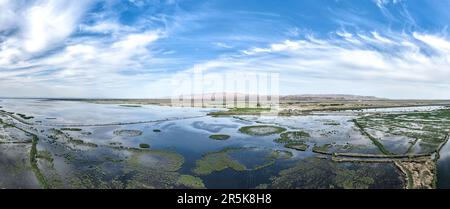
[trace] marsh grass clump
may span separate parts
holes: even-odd
[[[209,136],[210,139],[219,140],[226,140],[230,138],[230,137],[229,135],[221,134],[214,134]]]
[[[396,172],[388,172],[382,168],[375,167],[383,165],[353,164],[342,164],[327,160],[315,158],[307,158],[307,159],[299,161],[296,165],[290,168],[280,171],[278,176],[271,178],[271,183],[266,187],[270,188],[297,189],[295,188],[307,189],[360,189],[379,188],[380,186],[383,188],[401,188],[403,183],[399,178],[395,178]],[[387,170],[395,171],[395,168],[391,166],[384,166]]]
[[[310,134],[304,131],[290,131],[288,132],[282,133],[279,138],[275,139],[274,141],[278,143],[291,143],[300,142],[304,142],[309,138],[311,137]]]
[[[338,122],[327,122],[325,123],[324,124],[324,125],[331,126],[337,126],[342,125]]]
[[[116,130],[112,133],[115,135],[120,136],[132,137],[139,136],[143,134],[143,132],[139,130]]]
[[[288,159],[293,157],[293,156],[292,152],[285,150],[274,150],[272,151],[271,152],[269,158],[278,159]]]
[[[198,175],[208,175],[214,172],[219,172],[227,169],[231,169],[235,171],[253,171],[265,168],[273,165],[277,160],[288,159],[294,155],[292,153],[286,150],[282,150],[260,149],[254,147],[246,148],[232,148],[227,148],[220,151],[207,153],[200,159],[196,161],[196,166],[193,170],[194,173]]]
[[[5,123],[0,117],[0,126],[2,126],[4,128],[9,128],[14,127],[14,126],[8,123]]]
[[[132,155],[127,159],[127,165],[132,169],[142,169],[143,167],[147,168],[148,167],[152,169],[156,169],[164,171],[174,172],[180,169],[183,164],[184,164],[185,160],[183,156],[175,152],[168,151],[162,150],[155,150],[145,149],[126,147],[113,147],[113,149],[129,151]],[[149,164],[149,163],[142,160],[148,157],[148,159],[157,160],[154,162]]]
[[[149,144],[148,144],[143,143],[139,144],[139,147],[143,149],[147,149],[151,147],[150,146]]]
[[[58,129],[53,128],[48,130],[49,134],[47,137],[55,141],[59,139],[61,139],[69,143],[76,145],[81,145],[90,147],[94,148],[98,147],[98,145],[94,143],[88,142],[86,142],[80,139],[75,138],[68,134]]]
[[[82,135],[87,136],[93,135],[92,134],[92,132],[88,132],[84,131],[86,132],[81,132]]]
[[[282,132],[286,131],[286,129],[282,127],[269,125],[255,125],[253,126],[245,126],[240,128],[239,131],[242,133],[253,136],[265,136],[282,133]]]
[[[232,169],[236,171],[245,171],[247,168],[242,164],[227,154],[228,150],[225,150],[221,151],[212,153],[208,153],[201,158],[202,159],[196,161],[196,166],[193,171],[195,174],[200,175],[208,175],[214,172],[222,171],[228,168]]]
[[[71,131],[78,132],[83,130],[80,128],[61,128],[62,131]]]
[[[305,143],[311,137],[309,133],[304,131],[288,131],[290,132],[285,132],[281,134],[279,138],[275,139],[274,141],[281,144],[284,144],[284,147],[291,149],[294,149],[300,151],[306,151],[309,147],[309,145]]]
[[[53,158],[51,153],[49,151],[45,150],[40,150],[39,152],[38,150],[36,157],[38,158],[47,160],[49,162],[53,162]]]
[[[288,148],[300,151],[306,151],[309,147],[309,145],[299,142],[297,143],[294,142],[292,143],[285,144],[285,147]]]
[[[334,147],[333,146],[332,144],[325,144],[321,146],[314,145],[314,147],[312,149],[313,152],[320,153],[328,153],[330,148]]]
[[[76,139],[71,137],[72,138],[69,138],[68,142],[69,142],[76,145],[81,145],[91,147],[98,147],[98,145],[94,143],[88,142],[86,142],[80,139]]]
[[[24,114],[20,113],[16,113],[16,115],[20,116],[21,118],[26,120],[34,118],[33,116],[28,116]]]
[[[122,107],[127,107],[136,108],[143,107],[140,105],[133,105],[129,104],[126,104],[122,105],[118,105]]]

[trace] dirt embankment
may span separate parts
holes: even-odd
[[[406,189],[431,189],[435,188],[435,181],[434,179],[436,171],[436,163],[431,159],[424,162],[414,162],[398,161],[394,164],[403,172],[406,177],[407,184]]]

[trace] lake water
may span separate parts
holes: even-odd
[[[318,154],[312,152],[312,147],[332,144],[333,148],[346,145],[354,145],[352,152],[380,154],[378,150],[369,139],[357,130],[351,120],[357,117],[357,113],[332,113],[304,116],[282,117],[216,117],[206,116],[209,111],[218,111],[214,109],[180,108],[145,105],[138,107],[130,107],[113,104],[97,104],[84,102],[29,99],[1,99],[0,105],[4,111],[19,113],[35,117],[27,120],[33,125],[17,124],[27,128],[33,127],[40,139],[37,149],[49,151],[53,157],[53,162],[45,164],[41,159],[38,164],[47,178],[60,187],[90,186],[101,187],[139,187],[144,183],[151,188],[180,187],[167,179],[173,175],[175,179],[182,175],[199,177],[207,188],[244,188],[267,187],[302,188],[314,187],[325,188],[338,188],[345,184],[339,175],[349,172],[354,175],[367,176],[367,170],[377,170],[370,181],[365,182],[369,188],[402,188],[404,183],[398,170],[391,164],[330,163],[330,159],[316,161]],[[273,141],[280,135],[252,136],[240,132],[239,128],[253,125],[271,125],[284,127],[289,131],[307,131],[311,136],[307,143],[309,147],[305,152],[286,148],[282,145]],[[194,172],[198,161],[217,151],[247,167],[243,172],[228,168],[219,171],[213,171],[206,175]],[[172,170],[165,165],[171,163],[165,158],[166,154],[156,154],[142,155],[122,148],[138,148],[142,144],[149,144],[151,150],[172,152],[182,156],[184,160],[180,167]],[[61,130],[64,128],[78,128],[82,131],[63,131],[75,139],[81,140],[85,143],[95,143],[98,147],[92,147],[63,143],[59,140],[50,139],[53,129]],[[24,172],[21,178],[32,178],[21,185],[10,179],[9,184],[3,183],[3,187],[35,187],[36,183],[29,172]],[[321,171],[310,169],[305,170],[305,176],[293,176],[290,172],[296,169],[304,170],[305,166],[324,167]],[[292,153],[291,157],[272,160],[270,156],[273,151],[286,151]],[[139,130],[142,135],[119,135],[114,132],[122,130]],[[3,157],[17,160],[23,156],[17,153],[21,149],[16,149]],[[231,137],[226,140],[214,140],[208,137],[213,134],[225,134]],[[448,169],[439,164],[439,170],[448,173]],[[159,166],[166,166],[164,173],[159,173]],[[229,148],[239,148],[239,151],[227,152]],[[442,154],[441,162],[449,158],[446,154]],[[330,180],[323,184],[320,175]],[[82,182],[83,178],[91,179],[90,183]],[[449,148],[444,148],[444,153],[450,153]],[[1,150],[6,150],[5,145],[0,145]],[[309,182],[300,178],[312,178]],[[80,178],[86,174],[90,176]]]
[[[437,167],[437,188],[446,189],[450,189],[450,145],[448,142],[442,149],[440,153],[440,159],[438,160]]]

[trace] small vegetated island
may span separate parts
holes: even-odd
[[[222,134],[214,134],[209,136],[210,139],[219,140],[226,140],[230,138],[230,135]]]
[[[278,134],[283,132],[287,130],[286,129],[282,127],[269,125],[256,125],[254,126],[245,126],[240,128],[239,130],[240,132],[248,135],[257,136],[267,136],[275,134]]]
[[[198,175],[208,175],[214,172],[219,172],[227,169],[231,169],[237,171],[252,171],[262,169],[269,166],[273,165],[277,159],[288,159],[292,157],[292,153],[288,151],[282,150],[272,150],[253,148],[227,148],[222,150],[205,154],[201,159],[196,162],[196,166],[193,170],[194,173]],[[244,162],[240,155],[245,155],[249,158],[254,158],[254,161],[250,162]]]
[[[112,133],[114,133],[114,135],[121,136],[132,137],[139,136],[143,134],[143,132],[139,130],[116,130]]]

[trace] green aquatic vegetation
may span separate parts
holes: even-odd
[[[178,179],[178,184],[182,185],[188,188],[197,189],[202,189],[206,188],[201,178],[189,175],[180,175],[180,177]]]
[[[148,144],[143,143],[139,144],[139,147],[143,149],[147,149],[151,147],[150,146],[149,144]]]
[[[281,136],[273,141],[280,143],[291,143],[300,142],[304,142],[309,138],[311,137],[310,134],[304,131],[288,131],[290,132],[285,132],[279,135]]]
[[[270,154],[269,158],[278,159],[288,159],[293,157],[293,156],[292,152],[285,150],[272,150]]]
[[[184,163],[185,160],[183,156],[175,152],[160,150],[141,149],[135,148],[124,148],[114,147],[113,149],[130,151],[131,156],[127,160],[127,164],[133,168],[136,169],[143,167],[150,167],[154,169],[157,169],[165,171],[171,171],[173,172],[179,170]],[[151,163],[147,163],[142,160],[148,157],[153,161]]]
[[[2,127],[5,128],[12,128],[16,126],[6,123],[4,123]]]
[[[331,147],[332,149],[333,145],[331,144],[325,144],[321,146],[314,145],[314,147],[312,149],[313,152],[320,153],[328,153]]]
[[[34,118],[33,116],[28,116],[24,114],[18,113],[15,114],[21,117],[21,118],[26,120]]]
[[[261,164],[257,165],[253,168],[249,169],[248,167],[247,170],[257,170],[265,168],[271,166],[276,163],[277,160],[288,159],[292,158],[293,156],[292,152],[285,150],[272,150],[268,153],[266,154],[268,155],[262,158],[265,158],[265,162]]]
[[[38,154],[37,145],[39,140],[38,136],[25,130],[18,127],[14,127],[17,129],[25,133],[26,135],[31,137],[31,147],[29,153],[29,159],[31,170],[34,174],[41,187],[46,189],[50,187],[49,186],[45,177],[42,173],[38,166],[37,157],[38,159]]]
[[[332,188],[337,189],[361,189],[376,188],[380,185],[396,188],[402,188],[402,182],[398,179],[390,184],[387,184],[382,180],[394,177],[388,177],[386,172],[382,168],[374,169],[371,165],[363,164],[354,164],[350,165],[337,163],[329,160],[314,158],[308,158],[298,162],[297,164],[290,168],[280,171],[278,175],[271,178],[271,183],[266,187],[271,188],[295,189],[299,188],[304,189],[328,189]]]
[[[300,151],[306,151],[308,148],[310,146],[304,143],[311,137],[310,134],[304,131],[290,131],[288,132],[281,133],[279,138],[275,139],[274,141],[278,143],[284,144],[284,147],[297,150]]]
[[[119,173],[111,172],[111,170],[106,169],[105,164],[101,163],[102,164],[94,164],[84,168],[78,170],[74,170],[65,177],[65,181],[69,188],[78,189],[124,189],[126,181],[126,173],[120,172]]]
[[[140,169],[136,170],[129,171],[131,176],[124,184],[126,189],[174,189],[182,187],[187,187],[180,185],[179,179],[180,181],[180,174],[173,172],[163,172],[159,170],[151,169]],[[199,183],[189,182],[195,185]],[[188,182],[183,182],[186,183]]]
[[[243,171],[258,170],[273,165],[277,160],[282,159],[287,159],[292,157],[294,155],[292,153],[286,150],[272,150],[252,148],[227,148],[222,150],[215,152],[206,153],[202,158],[196,161],[196,166],[193,170],[194,173],[198,175],[208,175],[214,172],[218,172],[227,169],[231,169],[235,171]],[[256,158],[258,162],[255,165],[253,161],[252,163],[254,165],[247,165],[243,163],[247,160],[239,158],[241,157],[248,158],[252,158],[252,153],[260,156]]]
[[[80,139],[77,139],[62,131],[54,128],[52,128],[48,130],[49,135],[47,137],[56,141],[56,140],[60,139],[64,140],[69,143],[76,145],[80,145],[90,147],[94,147],[92,148],[98,147],[98,145],[94,143],[88,142],[86,142]]]
[[[345,189],[368,189],[370,185],[374,183],[374,179],[371,177],[365,176],[364,173],[359,170],[343,169],[337,169],[336,172],[335,182],[337,186],[337,187]]]
[[[224,170],[228,168],[232,169],[236,171],[243,171],[248,169],[242,164],[236,160],[232,158],[226,153],[230,150],[224,150],[218,152],[208,153],[201,158],[201,159],[196,161],[196,166],[193,171],[195,174],[200,175],[208,175],[214,172],[216,172]]]
[[[385,149],[381,141],[370,136],[365,130],[375,130],[384,134],[385,137],[396,136],[405,136],[409,142],[421,141],[418,145],[421,149],[421,152],[434,152],[441,143],[445,140],[445,136],[448,134],[450,127],[450,110],[446,109],[440,109],[438,110],[420,112],[398,113],[384,114],[382,113],[374,114],[362,117],[355,120],[355,124],[360,128],[363,134],[367,135],[380,150],[384,153],[389,153],[389,151]],[[408,151],[412,151],[412,145],[408,147]]]
[[[259,107],[255,108],[233,108],[229,109],[226,111],[222,111],[212,112],[208,113],[208,115],[215,116],[220,116],[239,115],[259,115],[262,113],[271,111],[271,108],[266,108]]]
[[[143,132],[139,130],[116,130],[112,133],[115,135],[120,136],[132,137],[139,136],[143,134]]]
[[[68,142],[76,145],[81,145],[90,147],[94,148],[99,146],[98,145],[94,143],[88,142],[82,141],[84,140],[77,139],[70,137],[68,140]]]
[[[101,158],[95,157],[96,160],[88,159],[82,159],[78,158],[86,155],[80,154],[72,152],[71,153],[79,155],[74,163],[75,165],[84,160],[91,164],[76,169],[65,177],[65,181],[69,188],[84,188],[107,189],[147,189],[164,188],[168,189],[179,188],[192,188],[201,185],[197,179],[188,179],[185,177],[180,180],[180,174],[175,171],[179,170],[184,162],[183,156],[173,152],[161,150],[154,150],[134,148],[127,148],[109,147],[114,152],[106,152],[102,154]],[[86,152],[92,152],[91,150]]]
[[[42,150],[38,151],[38,152],[36,157],[38,158],[47,160],[49,162],[53,162],[53,159],[52,155],[49,151],[45,150]]]
[[[15,127],[13,125],[6,123],[0,118],[0,125],[4,128],[8,128]]]
[[[306,151],[309,147],[309,145],[299,142],[300,143],[291,142],[293,143],[289,143],[285,144],[286,149],[287,148],[294,149],[300,151]]]
[[[32,145],[30,151],[30,159],[31,169],[34,173],[37,179],[40,184],[44,189],[48,189],[49,187],[49,186],[45,177],[40,170],[37,163],[38,152],[37,149],[37,145],[39,138],[35,135],[33,135],[32,141]]]
[[[76,132],[81,131],[83,130],[80,128],[61,128],[62,131],[78,131]]]
[[[123,144],[120,142],[112,142],[108,143],[110,146],[117,146]]]
[[[337,126],[342,125],[340,123],[336,122],[327,122],[329,123],[324,123],[324,125],[333,126]]]
[[[120,105],[118,106],[125,107],[135,107],[133,108],[143,107],[140,105]]]
[[[230,138],[230,137],[229,135],[221,134],[214,134],[209,136],[210,139],[219,140],[226,140]]]
[[[282,133],[282,132],[286,131],[286,129],[282,127],[269,125],[257,125],[253,126],[245,126],[240,128],[239,130],[240,132],[248,135],[257,136],[265,136]]]

